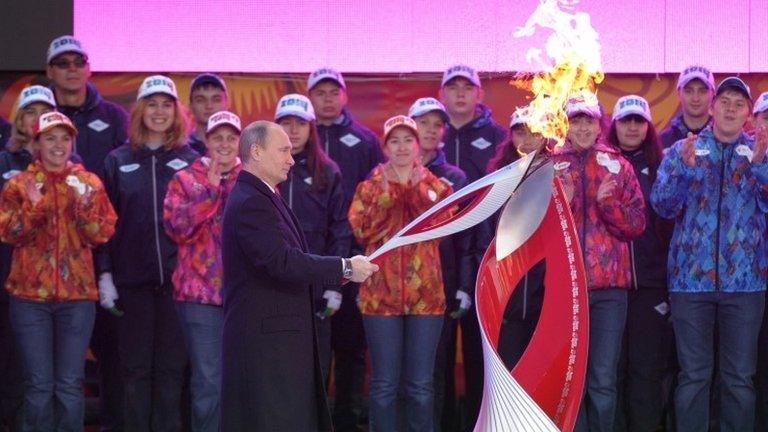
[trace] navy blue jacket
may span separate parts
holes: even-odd
[[[126,143],[127,139],[127,127],[128,119],[125,110],[118,105],[103,99],[93,84],[88,83],[85,103],[81,106],[74,107],[59,105],[57,109],[69,117],[78,129],[78,133],[73,152],[79,155],[85,168],[104,179],[104,160],[111,151]]]
[[[644,197],[646,210],[646,228],[642,234],[630,242],[631,262],[633,278],[633,288],[660,288],[665,289],[667,285],[667,259],[672,231],[674,226],[673,221],[661,218],[652,207],[650,201],[650,196],[653,184],[650,170],[644,153],[642,149],[632,152],[622,151],[623,156],[632,164]]]
[[[439,248],[446,301],[454,300],[456,291],[460,289],[469,294],[474,293],[474,259],[472,255],[472,238],[473,230],[466,230],[444,238],[441,242]],[[467,182],[466,175],[457,167],[448,163],[443,150],[438,150],[437,156],[425,165],[432,173],[442,181],[451,186],[454,192],[466,186]]]
[[[448,162],[459,167],[466,175],[470,183],[484,176],[489,160],[494,156],[496,147],[500,143],[505,140],[509,130],[493,120],[491,110],[480,103],[477,108],[477,117],[472,121],[458,129],[449,124],[443,138],[445,145],[443,149],[446,154]]]
[[[194,130],[188,135],[187,145],[194,150],[201,156],[206,155],[207,149],[204,141],[200,139],[196,136],[196,132]]]
[[[352,232],[347,218],[348,206],[345,200],[340,172],[337,165],[331,160],[325,167],[326,186],[324,192],[311,189],[312,177],[308,168],[307,151],[294,155],[295,164],[290,170],[287,181],[282,182],[278,187],[281,195],[298,219],[302,232],[307,242],[309,252],[317,255],[346,257],[350,255],[352,240]],[[318,289],[316,293],[316,302],[321,300],[323,286],[315,285]],[[338,284],[327,288],[340,289]]]
[[[110,272],[117,287],[170,286],[171,276],[176,264],[177,245],[165,232],[163,225],[163,206],[168,183],[175,173],[189,166],[199,155],[186,145],[169,151],[163,147],[153,150],[143,146],[134,151],[127,143],[112,152],[105,159],[105,188],[118,215],[116,232],[107,244],[98,250],[96,262],[97,273]]]
[[[319,136],[326,154],[338,165],[341,172],[345,201],[348,206],[352,199],[358,184],[366,179],[371,170],[385,160],[379,140],[371,130],[354,120],[349,112],[345,108],[339,118],[331,126],[317,125]]]
[[[659,134],[664,148],[665,149],[669,148],[676,142],[687,137],[688,131],[697,134],[707,126],[711,124],[711,116],[705,126],[696,130],[689,129],[684,121],[682,112],[680,112],[671,119],[669,125]]]
[[[0,191],[7,181],[17,174],[25,170],[32,161],[33,157],[27,150],[23,149],[16,152],[4,151],[0,152]],[[8,302],[8,294],[4,287],[5,283],[10,271],[11,262],[13,247],[4,243],[0,243],[0,302]]]
[[[0,149],[5,149],[9,138],[11,134],[11,124],[7,122],[4,118],[0,117]]]

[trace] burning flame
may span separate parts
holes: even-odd
[[[521,108],[521,115],[525,117],[532,132],[541,134],[546,138],[554,140],[557,145],[562,145],[565,140],[568,122],[564,109],[566,102],[571,99],[577,99],[589,105],[597,104],[596,87],[604,78],[601,63],[600,46],[597,33],[591,24],[589,14],[582,12],[571,12],[579,0],[540,0],[540,3],[523,27],[519,27],[514,33],[514,37],[519,38],[533,36],[537,26],[550,29],[554,32],[547,39],[545,48],[548,59],[542,59],[541,48],[529,48],[525,57],[533,67],[534,73],[519,72],[511,82],[515,86],[532,92],[535,96],[528,105]]]

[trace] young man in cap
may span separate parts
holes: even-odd
[[[665,149],[670,147],[677,141],[685,138],[689,132],[697,134],[710,123],[711,119],[709,111],[715,89],[714,78],[712,73],[709,69],[699,65],[692,65],[683,70],[679,76],[677,87],[678,95],[682,111],[672,118],[668,126],[661,132],[660,136]]]
[[[51,81],[51,88],[54,93],[59,111],[71,119],[79,132],[72,152],[80,157],[85,168],[103,178],[104,160],[109,152],[127,141],[127,114],[121,107],[102,98],[95,86],[89,80],[91,73],[88,55],[82,43],[69,34],[54,39],[48,48],[46,74]],[[97,308],[97,315],[91,342],[91,346],[97,358],[99,374],[102,430],[120,429],[122,424],[122,384],[119,365],[117,331],[118,318],[107,312],[102,308]]]
[[[752,102],[749,87],[739,78],[729,77],[719,83],[710,110],[713,122],[697,135],[691,134],[674,144],[663,160],[651,193],[651,203],[661,217],[677,220],[670,246],[668,264],[671,311],[680,368],[679,381],[675,394],[677,430],[681,432],[707,430],[709,421],[709,400],[715,351],[719,353],[719,370],[721,382],[720,431],[753,431],[755,415],[755,393],[752,381],[755,372],[759,332],[764,310],[768,257],[766,253],[766,215],[768,208],[768,163],[766,156],[768,136],[763,128],[751,139],[742,130],[750,115]],[[718,326],[717,346],[713,344],[715,321]]]
[[[469,184],[485,175],[488,163],[495,153],[496,146],[506,138],[507,130],[491,118],[491,110],[481,102],[484,95],[479,75],[475,69],[467,65],[457,64],[446,69],[443,74],[439,96],[445,106],[449,119],[443,140],[445,144],[443,148],[448,163],[458,166],[466,175]],[[478,413],[482,397],[483,375],[483,361],[479,327],[474,307],[469,307],[468,313],[461,318],[463,356],[466,387],[467,413],[468,424],[473,425]],[[474,250],[473,274],[475,273],[485,250]],[[476,234],[480,227],[471,230]],[[450,405],[451,401],[449,397],[445,402]]]
[[[346,206],[351,202],[358,183],[366,179],[370,171],[385,159],[377,136],[371,130],[354,120],[346,107],[348,100],[346,84],[340,72],[330,68],[324,67],[311,72],[307,84],[310,99],[316,114],[319,137],[326,153],[340,168]],[[336,431],[356,430],[362,410],[362,398],[365,363],[365,337],[360,313],[355,301],[359,285],[350,283],[343,287],[342,297],[348,301],[342,301],[340,309],[332,318],[332,345],[335,361],[334,369],[336,392],[333,416]],[[360,253],[363,249],[353,243],[352,248],[353,253]]]
[[[191,84],[190,91],[190,109],[194,117],[195,123],[195,127],[189,136],[187,144],[201,155],[206,155],[206,147],[204,142],[208,120],[213,113],[228,110],[228,105],[227,88],[223,79],[217,75],[212,73],[203,73],[194,78]]]

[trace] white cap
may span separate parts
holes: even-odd
[[[155,75],[145,78],[138,91],[137,100],[144,98],[157,93],[165,94],[174,98],[174,99],[178,99],[176,87],[173,81],[169,77],[161,75]]]
[[[318,69],[311,73],[308,79],[307,85],[307,89],[310,90],[314,87],[320,82],[327,79],[331,80],[335,82],[342,88],[346,90],[346,86],[342,74],[334,69],[326,67],[323,67]]]
[[[514,127],[520,124],[527,124],[531,118],[527,114],[527,112],[522,108],[517,108],[512,114],[510,118],[510,128]]]
[[[219,127],[224,125],[228,125],[236,129],[239,134],[242,130],[241,125],[241,121],[239,117],[235,114],[231,112],[227,111],[218,111],[210,116],[207,123],[206,134],[210,133],[215,129]]]
[[[629,95],[619,98],[614,108],[612,118],[615,121],[631,115],[638,115],[642,117],[648,122],[652,122],[651,112],[647,100],[637,95]]]
[[[53,111],[41,115],[38,120],[38,124],[34,128],[34,132],[33,134],[36,138],[40,134],[56,127],[61,126],[70,130],[74,136],[77,134],[77,129],[69,118],[61,112]]]
[[[430,112],[437,111],[442,117],[444,122],[448,122],[448,114],[443,104],[435,98],[430,97],[418,98],[409,109],[408,114],[409,117],[414,118],[422,116]]]
[[[477,87],[481,87],[481,82],[478,74],[476,70],[466,65],[460,64],[452,66],[445,70],[442,78],[441,87],[446,85],[449,81],[457,77],[462,77],[468,80]]]
[[[767,111],[768,109],[768,92],[764,92],[757,98],[754,104],[753,110],[753,114],[758,114],[756,113]]]
[[[18,110],[22,109],[33,103],[40,102],[50,105],[52,108],[56,108],[56,102],[53,93],[49,88],[39,85],[33,85],[23,89],[19,97]]]
[[[678,79],[677,90],[681,89],[691,81],[695,79],[699,79],[708,86],[711,90],[715,91],[715,81],[712,72],[707,68],[700,65],[693,65],[684,69],[680,74]]]
[[[289,94],[282,97],[278,102],[275,114],[275,122],[286,116],[295,116],[310,122],[315,120],[316,118],[313,106],[310,100],[306,97],[300,94]]]
[[[53,59],[63,53],[72,52],[80,54],[87,57],[87,53],[83,47],[81,42],[70,35],[64,35],[55,39],[51,42],[47,51],[47,58],[46,63],[50,63]]]
[[[571,118],[578,114],[586,114],[594,118],[602,118],[602,113],[599,104],[595,95],[593,94],[588,94],[578,97],[569,99],[565,107],[566,117]]]
[[[406,127],[412,130],[415,135],[418,136],[418,130],[417,125],[414,120],[410,117],[402,115],[398,115],[388,119],[384,125],[384,142],[392,130],[396,128],[401,126]]]

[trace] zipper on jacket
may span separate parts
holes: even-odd
[[[586,234],[588,214],[587,209],[587,183],[588,179],[586,173],[586,163],[584,155],[579,155],[580,159],[580,170],[583,174],[581,183],[582,189],[582,222],[581,243],[582,258],[584,263],[587,263],[586,248]]]
[[[293,210],[293,171],[292,169],[289,173],[289,179],[288,177],[289,186],[288,201],[288,205],[291,210]]]
[[[153,202],[153,215],[155,236],[155,240],[158,262],[158,267],[160,278],[160,286],[164,285],[163,263],[160,242],[160,234],[158,216],[158,206],[157,199],[158,201],[156,171],[156,156],[152,154],[152,180]]]
[[[522,319],[525,320],[527,315],[527,303],[528,277],[528,273],[526,273],[524,277],[524,281],[523,302],[523,308]]]
[[[331,157],[329,150],[329,141],[328,130],[327,127],[324,133],[325,137],[325,151],[327,156]]]
[[[58,209],[58,192],[56,182],[52,182],[53,195],[54,201],[55,237],[55,257],[56,261],[55,268],[56,275],[55,273],[53,300],[57,301],[58,286],[61,272],[60,271],[60,256],[59,252],[60,244],[60,234],[59,229],[61,216]]]
[[[719,266],[720,262],[719,258],[720,252],[720,241],[721,219],[721,210],[725,171],[725,160],[727,148],[723,146],[721,158],[721,169],[719,183],[718,205],[717,210],[716,238],[715,249],[715,277],[716,275],[715,291],[720,291],[720,285]]]
[[[636,274],[635,254],[634,251],[634,241],[630,241],[630,260],[631,264],[632,280],[634,289],[637,290],[638,286]]]
[[[460,165],[460,158],[459,160],[460,154],[460,142],[458,130],[457,131],[457,132],[455,140],[455,154],[456,156],[455,163],[458,168]]]

